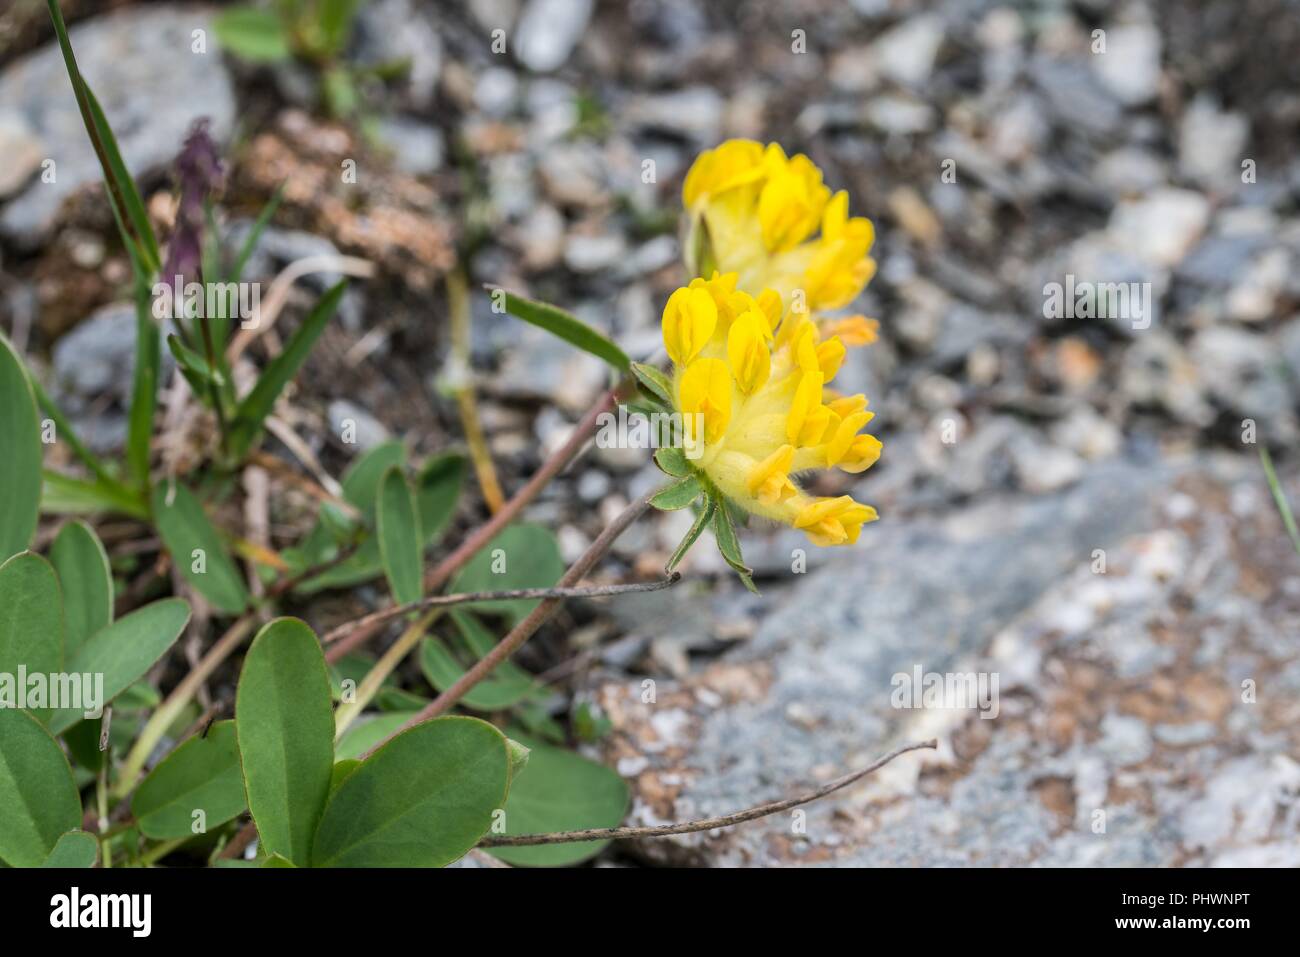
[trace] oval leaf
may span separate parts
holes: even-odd
[[[194,833],[195,811],[202,811],[205,829],[209,830],[237,816],[247,808],[234,720],[214,723],[205,735],[195,735],[175,749],[139,785],[131,801],[132,813],[143,835],[156,839],[189,838]]]
[[[90,636],[111,623],[113,615],[113,583],[108,557],[101,542],[90,527],[82,521],[65,524],[51,544],[50,559],[61,583],[64,600],[65,634],[65,655],[70,658]]]
[[[249,600],[243,579],[198,500],[186,487],[175,481],[160,483],[153,491],[152,506],[155,525],[174,562],[182,574],[216,609],[229,615],[238,615],[246,609]]]
[[[81,825],[81,805],[70,767],[60,747],[45,729],[27,712],[11,708],[0,708],[0,859],[15,867],[38,867],[46,861],[62,836]]]
[[[512,730],[510,734],[530,749],[526,767],[512,782],[505,815],[506,834],[513,835],[618,826],[626,813],[630,798],[628,785],[616,772],[570,751],[552,746]],[[597,854],[608,841],[587,842],[520,847],[491,848],[489,853],[511,864],[530,866],[562,866],[574,864]]]
[[[73,830],[62,835],[46,860],[41,866],[47,869],[84,869],[93,867],[98,857],[99,841],[92,835],[82,830]]]
[[[509,779],[509,757],[505,737],[489,723],[466,717],[444,717],[425,722],[393,738],[345,778],[328,803],[315,837],[312,865],[320,867],[439,867],[456,861],[471,849],[491,826],[493,812],[504,805]]]
[[[282,617],[267,624],[256,637],[246,657],[236,693],[236,728],[248,804],[267,854],[280,854],[302,867],[309,863],[312,836],[328,795],[333,762],[334,723],[328,674],[318,639],[305,622]]]
[[[417,601],[422,595],[422,535],[415,497],[400,467],[393,467],[386,472],[380,484],[376,509],[377,532],[385,574],[394,600],[398,605]]]
[[[171,598],[156,601],[129,614],[91,636],[68,661],[67,671],[71,674],[102,676],[102,699],[98,701],[82,701],[80,707],[69,707],[55,712],[50,721],[50,730],[57,735],[84,718],[86,712],[110,702],[141,678],[177,640],[190,620],[190,608],[183,599]]]
[[[23,365],[6,338],[0,334],[0,462],[3,466],[0,470],[0,561],[28,548],[36,527],[41,493],[42,448],[35,400]]]
[[[458,453],[447,453],[431,457],[421,469],[416,482],[416,494],[424,545],[432,545],[445,529],[453,516],[467,469],[467,459]]]
[[[29,552],[22,552],[0,565],[0,674],[12,676],[16,683],[20,665],[30,674],[50,675],[62,671],[64,662],[62,601],[57,576],[52,566],[44,558]],[[17,707],[20,702],[7,700],[9,695],[0,689],[0,707]],[[49,717],[49,709],[43,708],[31,710],[41,722]]]
[[[246,6],[239,6],[222,11],[213,18],[213,26],[221,45],[237,56],[255,62],[271,62],[287,60],[291,55],[289,45],[280,18],[272,11]]]

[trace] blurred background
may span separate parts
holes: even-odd
[[[374,262],[298,382],[290,423],[336,476],[359,450],[339,440],[340,422],[356,421],[360,450],[396,435],[423,453],[463,442],[448,377],[453,365],[444,276],[462,267],[473,290],[471,356],[483,427],[506,494],[518,487],[608,383],[601,363],[492,310],[480,284],[496,283],[567,307],[642,358],[658,348],[661,304],[683,278],[678,241],[681,181],[695,154],[729,137],[752,137],[807,154],[876,226],[878,274],[851,309],[880,319],[881,341],[852,355],[836,383],[869,395],[885,455],[867,474],[825,480],[821,494],[850,492],[882,513],[854,549],[809,552],[807,574],[794,571],[802,534],[752,526],[742,539],[764,595],[745,594],[711,546],[695,548],[676,592],[572,609],[519,658],[537,673],[570,662],[557,689],[603,722],[589,746],[634,784],[633,822],[654,823],[733,810],[838,774],[900,743],[937,734],[939,754],[896,763],[841,798],[810,807],[803,833],[784,818],[607,853],[603,860],[714,864],[1300,865],[1300,571],[1258,454],[1273,449],[1282,492],[1297,497],[1300,306],[1300,5],[1282,0],[1007,2],[591,0],[369,0],[335,33],[312,19],[229,18],[232,5],[67,1],[78,56],[162,225],[175,213],[168,168],[193,120],[206,116],[228,159],[221,219],[234,243],[280,184],[286,197],[248,272],[265,282],[304,257],[345,254]],[[134,318],[126,293],[129,274],[41,2],[6,0],[0,15],[0,324],[97,449],[115,449],[124,437]],[[642,450],[593,449],[549,488],[527,517],[553,529],[572,560],[627,501],[662,480]],[[891,677],[921,670],[999,675],[1000,714],[893,708]],[[655,575],[691,520],[674,512],[640,523],[621,539],[604,578]],[[1048,308],[1051,284],[1134,283],[1150,295],[1150,314],[1061,315]],[[325,599],[301,613],[326,624],[366,594]],[[275,518],[286,543],[312,521],[307,502]],[[302,281],[320,291],[336,278],[325,272]],[[642,703],[643,680],[656,682],[657,703]]]

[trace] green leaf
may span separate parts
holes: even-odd
[[[423,568],[420,520],[415,497],[401,467],[395,466],[386,472],[381,482],[377,500],[376,519],[380,551],[385,572],[393,599],[398,605],[417,601],[422,595]]]
[[[631,370],[640,383],[654,396],[661,400],[669,407],[673,407],[672,390],[672,383],[668,376],[658,368],[644,363],[632,362]]]
[[[293,618],[279,618],[266,625],[256,637],[246,657],[237,690],[236,723],[248,804],[267,854],[279,853],[303,867],[309,863],[312,837],[328,795],[333,763],[334,722],[328,675],[318,639],[306,624]]]
[[[461,703],[476,710],[490,712],[507,708],[531,696],[536,691],[536,684],[531,675],[509,662],[504,662],[462,697]],[[464,669],[440,639],[430,636],[421,643],[420,664],[425,677],[434,688],[441,692],[452,686],[465,673]],[[452,612],[455,622],[476,656],[481,658],[496,644],[495,639],[473,615],[460,611]]]
[[[651,498],[651,505],[657,509],[666,510],[675,510],[687,507],[693,503],[702,493],[703,489],[698,479],[693,475],[687,475],[678,481],[663,488]]]
[[[84,869],[94,867],[98,857],[99,843],[95,836],[81,830],[72,830],[63,834],[58,840],[48,857],[40,866],[47,869]]]
[[[248,233],[238,253],[232,268],[230,280],[237,283],[242,281],[244,270],[270,220],[278,208],[283,198],[283,186],[280,186],[263,207]]]
[[[0,565],[0,675],[12,676],[15,683],[20,665],[30,674],[50,675],[63,671],[64,658],[64,627],[60,589],[57,576],[52,566],[43,558],[30,552],[21,552]],[[48,708],[31,709],[40,721],[47,721],[50,712]],[[17,702],[0,700],[0,707],[13,708]]]
[[[146,521],[149,517],[148,509],[143,498],[135,493],[125,490],[122,486],[108,483],[102,480],[89,481],[61,474],[47,469],[43,473],[40,508],[46,514],[64,514],[87,515],[105,512],[115,512]]]
[[[654,455],[654,459],[659,468],[667,474],[673,477],[684,477],[691,474],[691,468],[682,449],[670,446],[658,448]]]
[[[690,549],[713,519],[717,504],[712,498],[708,498],[692,526],[670,558],[666,566],[667,571],[672,572],[683,559]]]
[[[286,858],[279,854],[274,854],[269,856],[261,866],[264,868],[294,868],[297,866]]]
[[[241,614],[248,606],[249,596],[242,577],[198,499],[179,481],[173,479],[154,488],[152,499],[154,523],[178,570],[218,611],[231,615]]]
[[[332,795],[347,777],[363,763],[358,758],[344,758],[335,762],[331,773],[330,794]]]
[[[545,527],[529,524],[515,524],[507,527],[471,559],[449,586],[452,593],[458,593],[552,587],[564,573],[566,567],[553,534]],[[470,607],[485,613],[505,615],[513,625],[525,617],[538,605],[538,600],[509,600],[476,603]]]
[[[148,671],[178,639],[190,620],[190,608],[183,599],[169,598],[153,602],[128,614],[92,635],[67,661],[66,671],[77,674],[103,675],[103,704],[107,704],[128,689]],[[61,733],[82,719],[88,707],[57,710],[50,721],[50,730],[56,734]]]
[[[504,735],[488,723],[468,717],[443,717],[422,723],[390,740],[347,777],[330,799],[315,835],[312,864],[319,867],[440,867],[458,860],[478,842],[491,826],[493,812],[504,805],[509,781],[509,756]]]
[[[291,56],[288,37],[281,20],[274,11],[242,6],[223,10],[213,18],[213,28],[221,44],[236,56],[255,62],[274,62],[288,60]]]
[[[80,74],[61,11],[56,0],[47,0],[50,14],[72,87],[87,133],[100,164],[108,192],[113,213],[131,259],[137,282],[142,284],[159,268],[160,260],[157,243],[138,191],[123,162],[116,140],[99,104]]]
[[[335,760],[340,762],[346,759],[356,759],[395,733],[419,712],[413,711],[397,711],[372,716],[368,715],[351,725],[335,746]]]
[[[513,835],[618,826],[626,814],[630,798],[628,786],[616,772],[570,751],[554,747],[511,730],[510,734],[531,749],[526,770],[512,782],[505,810],[506,835]],[[598,854],[608,841],[590,841],[548,845],[490,848],[489,853],[511,864],[526,866],[564,866],[577,863]]]
[[[50,547],[50,560],[58,576],[63,595],[65,657],[71,657],[92,635],[112,622],[114,602],[112,574],[107,553],[93,530],[83,522],[77,521],[63,525]]]
[[[129,497],[135,494],[111,475],[101,460],[91,452],[78,437],[70,422],[59,407],[48,395],[34,376],[29,374],[28,379],[38,406],[54,424],[56,434],[59,440],[67,444],[72,453],[88,467],[97,479],[110,486],[116,486],[118,491]],[[141,501],[141,515],[145,514]]]
[[[0,810],[0,858],[13,867],[37,867],[44,863],[65,833],[78,827],[81,822],[81,803],[67,759],[51,735],[26,711],[6,707],[0,709]]]
[[[507,312],[558,337],[603,360],[619,371],[625,373],[630,370],[631,360],[615,343],[574,316],[554,306],[512,294],[503,290],[493,289],[493,296],[503,295]]]
[[[458,501],[468,465],[466,457],[457,453],[445,453],[430,457],[422,467],[416,481],[416,495],[420,519],[420,523],[425,545],[433,545],[451,521]]]
[[[203,811],[205,829],[210,830],[242,813],[247,807],[234,720],[214,723],[204,735],[195,735],[184,742],[154,768],[140,784],[131,800],[131,810],[141,832],[149,838],[166,840],[191,837],[195,832],[194,811]]]
[[[752,569],[745,565],[739,541],[731,514],[725,500],[720,500],[714,510],[713,525],[715,537],[720,552],[748,590],[756,594],[759,592],[752,579]]]
[[[335,312],[346,289],[347,281],[342,280],[326,292],[299,327],[292,334],[281,353],[268,364],[251,392],[239,404],[232,429],[234,450],[237,458],[244,455],[258,435],[277,398],[305,361],[316,341]]]
[[[136,341],[132,396],[128,419],[127,456],[130,473],[140,487],[147,488],[149,479],[150,447],[160,374],[161,353],[160,330],[152,317],[149,305],[149,288],[141,284],[137,291],[136,310]]]
[[[40,503],[42,479],[42,448],[35,399],[23,364],[5,337],[0,334],[0,463],[4,463],[0,470],[0,561],[27,548],[31,542],[36,526]]]

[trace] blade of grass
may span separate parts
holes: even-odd
[[[1261,445],[1259,449],[1259,453],[1269,487],[1288,534],[1297,553],[1300,554],[1300,530],[1277,476],[1267,449]]]
[[[336,310],[346,288],[346,279],[338,283],[325,294],[290,338],[283,351],[267,367],[252,390],[239,405],[232,429],[232,450],[236,459],[242,458],[256,437],[280,393],[305,360],[315,342]]]

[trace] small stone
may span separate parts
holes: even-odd
[[[474,101],[479,110],[492,117],[501,118],[512,112],[516,104],[519,84],[514,72],[503,67],[491,67],[477,74],[474,95]]]
[[[1017,441],[1012,444],[1012,454],[1019,483],[1028,493],[1039,494],[1052,492],[1073,484],[1081,478],[1085,470],[1084,462],[1076,452],[1058,446],[1030,441]]]
[[[1241,165],[1249,131],[1248,120],[1240,114],[1220,110],[1213,100],[1203,95],[1197,97],[1183,114],[1179,138],[1179,166],[1184,175],[1216,192],[1230,192],[1241,185]]]
[[[910,18],[882,35],[871,45],[881,73],[898,83],[908,86],[921,87],[930,77],[936,57],[944,38],[944,23],[937,15],[929,14]]]
[[[45,157],[42,143],[20,114],[9,112],[0,115],[0,155],[5,159],[0,165],[0,200],[16,193],[39,168]]]
[[[1112,27],[1106,30],[1106,52],[1092,54],[1091,61],[1094,69],[1106,88],[1125,105],[1137,106],[1152,100],[1157,92],[1160,75],[1161,43],[1159,31],[1150,23],[1132,23]]]
[[[1260,322],[1272,317],[1278,305],[1278,301],[1291,275],[1291,255],[1286,249],[1280,247],[1269,250],[1252,262],[1235,286],[1230,290],[1225,300],[1225,309],[1229,318],[1243,322]]]
[[[513,49],[516,58],[526,67],[534,72],[545,73],[556,70],[567,61],[587,28],[594,6],[593,0],[528,0],[514,30]]]
[[[577,493],[583,501],[592,504],[601,501],[609,492],[611,485],[610,477],[604,472],[593,468],[582,474],[577,485]]]
[[[626,250],[625,240],[620,232],[591,236],[578,234],[569,236],[565,246],[564,257],[565,265],[571,270],[578,273],[595,273],[613,269],[624,257]]]
[[[376,133],[379,139],[393,155],[394,166],[401,171],[417,176],[432,174],[443,166],[445,155],[445,141],[440,129],[422,121],[401,117],[389,117],[381,120],[377,125]]]
[[[629,101],[620,113],[620,119],[630,126],[670,133],[704,145],[714,145],[719,136],[724,108],[722,96],[709,86],[695,86],[668,93],[638,96]]]
[[[564,253],[565,223],[563,215],[551,205],[543,203],[537,205],[520,225],[516,235],[523,255],[523,264],[526,269],[534,271],[549,269],[560,261]]]
[[[370,413],[348,400],[339,398],[328,405],[327,415],[332,433],[344,444],[354,448],[359,453],[363,453],[388,440],[391,436],[387,427]]]
[[[1120,202],[1113,211],[1107,232],[1118,247],[1149,262],[1168,267],[1177,265],[1201,236],[1208,222],[1210,209],[1208,200],[1199,193],[1183,189],[1164,188],[1155,190],[1139,200]]]

